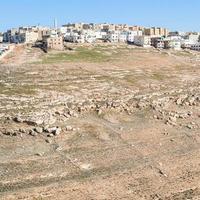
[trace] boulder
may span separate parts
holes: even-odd
[[[66,131],[73,131],[73,127],[69,126],[66,126]]]
[[[62,131],[62,129],[61,128],[57,128],[54,133],[54,135],[58,136],[58,134],[59,136]]]
[[[19,116],[16,117],[12,120],[16,122],[19,123],[23,123],[24,120]]]
[[[30,135],[35,137],[36,136],[39,134],[37,133],[33,130],[30,130],[29,133]]]
[[[34,128],[34,131],[39,134],[43,133],[43,128],[39,127],[35,127],[37,128]]]

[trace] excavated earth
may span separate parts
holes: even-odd
[[[91,59],[86,60],[78,57],[74,60],[54,60],[50,62],[42,62],[46,55],[38,49],[27,47],[19,47],[9,56],[1,61],[0,68],[0,199],[7,200],[23,199],[30,200],[75,200],[112,200],[116,199],[133,200],[200,200],[200,53],[186,50],[180,51],[169,51],[139,48],[123,45],[101,45],[97,53],[102,53],[100,58],[93,52],[98,47],[83,47],[91,50]],[[65,52],[73,57],[75,52]],[[53,52],[56,56],[60,52]]]

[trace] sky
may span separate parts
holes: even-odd
[[[131,25],[139,25],[148,27],[155,26],[159,26],[168,28],[172,31],[178,30],[183,31],[200,31],[200,0],[15,0],[3,1],[0,2],[0,31],[4,31],[8,29],[20,26],[35,25],[42,25],[53,26],[54,19],[56,18],[60,26],[69,22],[83,22],[102,23],[106,22],[111,23],[125,23]]]

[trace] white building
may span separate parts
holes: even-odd
[[[191,46],[197,44],[199,41],[199,35],[197,34],[190,34],[186,36],[185,36],[183,41],[182,42],[182,47],[185,48],[191,48]]]
[[[25,43],[34,43],[38,40],[38,36],[39,36],[38,32],[30,31],[32,32],[27,31],[26,32],[21,34],[20,37],[22,38],[21,41],[23,41]]]
[[[169,32],[168,35],[169,37],[173,36],[171,37],[175,36],[179,36],[183,37],[187,34],[185,32],[179,31],[175,31],[173,32]]]
[[[86,43],[94,43],[96,40],[96,35],[94,31],[92,30],[83,30],[81,34],[84,35],[84,39]]]
[[[143,35],[142,31],[128,31],[127,41],[133,43],[134,43],[134,40],[135,36],[142,36]]]
[[[58,32],[62,34],[63,35],[65,35],[68,31],[68,27],[60,27],[58,30]]]
[[[85,43],[85,36],[82,34],[78,32],[68,32],[70,33],[66,33],[64,39],[66,40],[64,41],[75,43]]]
[[[200,43],[196,43],[198,44],[191,45],[191,50],[193,50],[200,51]]]
[[[121,31],[119,34],[119,42],[127,42],[128,36],[128,32],[126,31]]]
[[[146,47],[150,47],[151,45],[151,37],[149,36],[135,36],[134,39],[134,44],[138,46]]]
[[[99,30],[101,31],[95,31],[95,33],[96,39],[100,40],[104,40],[106,38],[107,34],[107,32],[103,31]]]
[[[119,31],[112,31],[108,32],[106,39],[110,42],[114,43],[118,43],[119,41]]]
[[[168,39],[164,40],[168,42],[167,43],[166,47],[174,50],[181,50],[182,41],[178,39],[176,39],[166,40]]]
[[[191,48],[192,45],[197,44],[193,42],[190,40],[186,39],[184,40],[183,40],[181,44],[182,48]]]

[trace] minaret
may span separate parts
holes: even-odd
[[[57,24],[57,19],[55,17],[54,22],[54,28],[56,35],[58,35]]]
[[[54,27],[57,31],[57,19],[55,17],[54,22]]]

